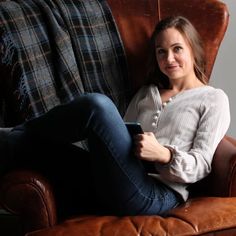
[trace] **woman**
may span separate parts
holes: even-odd
[[[198,34],[189,21],[182,17],[171,17],[160,22],[157,26],[152,38],[152,48],[155,48],[155,54],[151,58],[151,64],[149,74],[149,85],[142,88],[136,95],[131,102],[125,116],[125,120],[136,120],[141,123],[144,130],[151,132],[136,137],[136,155],[141,159],[154,162],[157,171],[160,175],[152,175],[160,180],[179,193],[185,201],[188,197],[187,186],[205,177],[211,170],[211,164],[213,155],[217,145],[227,131],[230,121],[228,98],[222,90],[207,86],[207,79],[205,75],[205,65],[203,47]]]
[[[188,198],[187,186],[205,177],[211,170],[211,164],[214,152],[218,144],[225,134],[228,128],[230,120],[228,99],[223,91],[206,85],[204,73],[204,63],[201,44],[197,33],[189,21],[182,17],[172,17],[162,21],[158,24],[152,37],[154,57],[155,59],[150,67],[148,84],[139,90],[132,100],[123,120],[113,103],[106,96],[99,94],[85,94],[68,104],[56,107],[41,117],[34,119],[14,128],[7,137],[9,148],[13,154],[18,148],[23,146],[28,148],[34,140],[42,139],[46,143],[66,145],[85,139],[88,141],[90,167],[78,166],[78,172],[81,167],[90,170],[86,177],[78,180],[78,184],[88,178],[92,180],[89,187],[97,201],[104,204],[111,214],[122,215],[142,215],[163,214]],[[127,130],[124,120],[140,122],[145,132],[132,137]],[[144,167],[142,160],[150,162],[154,168],[154,173],[148,173]],[[83,159],[79,155],[77,160]],[[82,188],[81,192],[87,190]]]

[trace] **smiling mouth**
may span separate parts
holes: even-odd
[[[170,65],[172,66],[167,66],[166,69],[167,70],[171,71],[174,70],[178,69],[178,65]]]

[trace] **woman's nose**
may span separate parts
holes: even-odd
[[[167,54],[167,55],[166,59],[168,63],[170,63],[174,61],[174,55],[172,51],[168,51]]]

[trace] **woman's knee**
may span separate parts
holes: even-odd
[[[93,110],[105,112],[106,110],[110,110],[111,108],[115,108],[115,106],[112,101],[109,97],[103,94],[97,93],[87,93],[78,98],[79,102],[81,102],[83,106],[85,109],[88,108]]]

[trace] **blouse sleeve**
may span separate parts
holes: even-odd
[[[189,152],[184,152],[179,150],[177,146],[167,145],[166,147],[172,151],[172,159],[170,163],[163,165],[156,163],[156,168],[160,174],[162,178],[168,181],[176,182],[181,183],[193,183],[203,178],[209,174],[211,170],[211,165],[213,157],[215,151],[217,146],[226,133],[228,129],[230,122],[230,113],[228,97],[223,91],[219,89],[215,89],[214,92],[209,94],[202,102],[200,108],[200,118],[198,127],[192,147]]]

